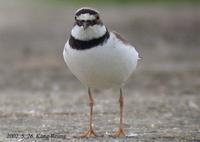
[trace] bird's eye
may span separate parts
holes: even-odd
[[[75,20],[77,20],[77,16],[75,16]]]
[[[99,20],[99,16],[97,14],[96,19]]]
[[[77,25],[81,26],[81,21],[80,20],[76,20]]]

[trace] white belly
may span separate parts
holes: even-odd
[[[119,87],[123,85],[130,76],[136,67],[137,62],[138,58],[138,54],[134,47],[130,46],[131,45],[126,45],[121,42],[117,41],[117,38],[116,40],[113,34],[110,38],[107,42],[107,43],[102,46],[100,46],[85,50],[80,50],[72,49],[67,42],[63,53],[65,61],[71,71],[81,82],[89,87],[96,88],[106,88]]]

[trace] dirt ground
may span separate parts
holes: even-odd
[[[174,142],[200,142],[200,25],[200,8],[197,6],[173,6],[169,7],[165,6],[151,6],[103,7],[97,9],[101,11],[104,22],[108,27],[121,33],[131,41],[143,58],[139,63],[137,71],[134,73],[124,88],[125,92],[125,130],[128,137],[117,139],[107,137],[117,129],[119,120],[119,107],[118,100],[119,94],[118,90],[93,90],[95,102],[94,113],[94,126],[97,134],[105,136],[89,139],[82,139],[74,138],[74,136],[79,136],[83,131],[87,129],[89,108],[86,88],[73,76],[65,64],[62,55],[62,51],[68,35],[73,24],[73,15],[77,7],[61,6],[43,6],[35,4],[20,4],[15,1],[7,2],[1,0],[0,11],[0,142],[30,142],[34,141],[38,142],[49,141],[55,142],[74,141],[136,141],[147,142],[151,141]],[[52,134],[56,137],[49,138]]]

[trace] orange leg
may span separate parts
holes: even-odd
[[[93,113],[93,108],[94,102],[92,97],[90,88],[88,88],[89,102],[90,110],[89,123],[89,127],[87,131],[82,135],[81,134],[81,138],[97,137],[95,136],[97,136],[93,129],[92,125]]]
[[[122,90],[120,87],[120,95],[119,99],[120,107],[120,121],[119,128],[113,135],[113,137],[124,137],[125,135],[123,128],[123,114],[124,100],[122,92]]]

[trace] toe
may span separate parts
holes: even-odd
[[[115,137],[125,137],[125,135],[124,130],[120,128],[120,129],[115,132],[112,136]]]

